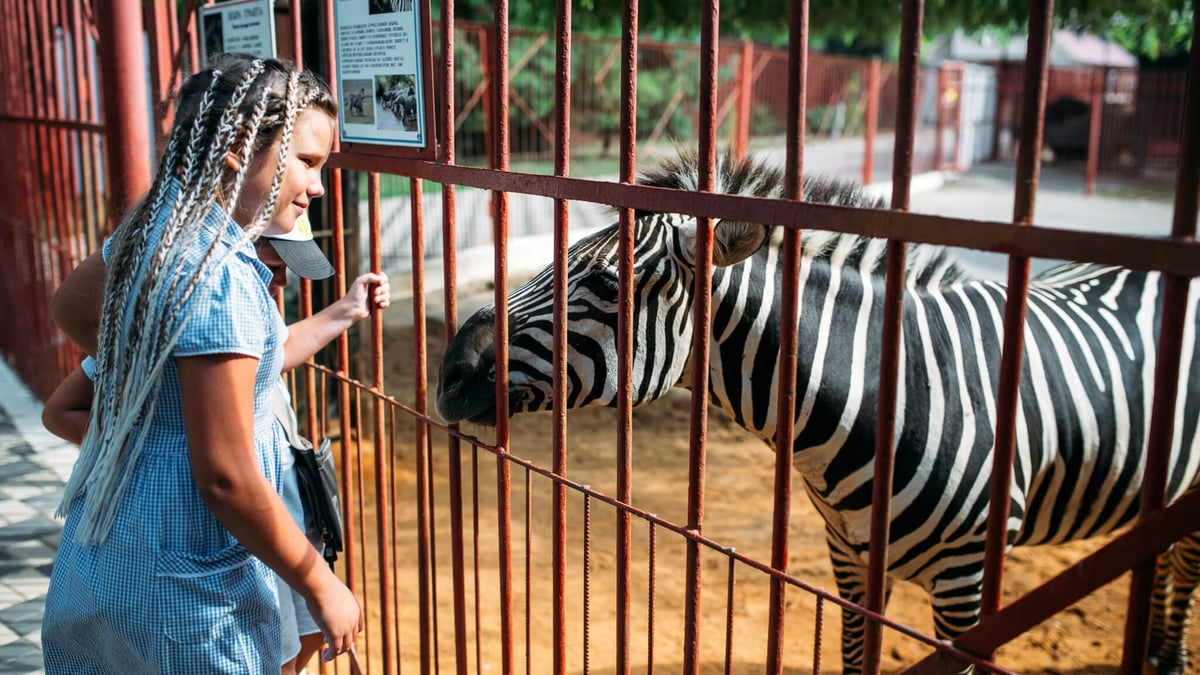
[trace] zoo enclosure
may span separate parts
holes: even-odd
[[[1200,83],[1191,82],[1181,138],[1173,235],[1170,241],[1083,234],[1033,226],[1043,101],[1036,93],[1046,76],[1047,3],[1033,3],[1025,100],[1018,158],[1018,192],[1012,224],[919,216],[905,212],[913,163],[903,158],[893,169],[892,210],[878,212],[710,194],[680,193],[635,186],[639,45],[634,11],[626,11],[626,34],[621,46],[620,179],[617,183],[568,177],[572,135],[570,78],[555,76],[554,176],[519,173],[509,169],[508,32],[501,2],[491,51],[500,67],[493,92],[491,168],[460,166],[447,120],[456,120],[455,61],[440,61],[440,161],[420,162],[373,154],[337,152],[329,179],[328,222],[337,294],[346,284],[345,224],[358,210],[341,188],[350,171],[366,171],[371,267],[379,268],[379,173],[409,176],[414,248],[413,345],[403,357],[412,376],[411,389],[389,388],[384,379],[384,321],[376,315],[369,330],[370,374],[351,379],[347,341],[341,340],[329,365],[312,364],[295,380],[310,436],[335,435],[340,439],[349,547],[339,569],[359,595],[371,619],[360,659],[342,658],[332,669],[389,673],[405,667],[466,672],[497,660],[505,673],[552,663],[555,673],[582,668],[615,645],[615,673],[671,654],[691,673],[735,636],[734,601],[753,584],[766,584],[773,599],[762,651],[770,672],[782,669],[787,639],[813,635],[812,670],[821,670],[821,617],[840,600],[786,571],[792,474],[785,452],[777,460],[771,555],[750,558],[705,535],[704,492],[707,410],[702,396],[694,399],[689,424],[693,451],[685,517],[671,521],[639,508],[632,496],[634,427],[629,406],[617,409],[613,490],[580,484],[566,465],[567,417],[555,414],[550,464],[531,463],[510,442],[509,421],[502,415],[493,440],[466,436],[428,414],[428,350],[422,245],[425,208],[421,180],[439,182],[444,227],[444,333],[452,333],[457,323],[455,192],[459,185],[495,192],[495,303],[505,307],[509,193],[527,193],[556,200],[556,253],[564,255],[568,200],[604,202],[620,209],[627,237],[631,209],[655,207],[695,215],[708,230],[699,258],[711,253],[711,224],[720,217],[746,218],[786,228],[794,261],[800,228],[814,226],[893,239],[994,250],[1013,255],[1009,307],[1023,307],[1030,257],[1053,257],[1067,245],[1079,259],[1165,271],[1174,300],[1165,306],[1145,499],[1156,505],[1139,523],[1066,574],[1002,609],[994,595],[980,625],[949,646],[880,617],[881,596],[873,593],[863,609],[875,636],[867,655],[871,673],[880,667],[879,629],[888,628],[939,653],[1005,672],[988,660],[1001,643],[1126,569],[1135,569],[1126,634],[1125,672],[1137,672],[1143,653],[1154,556],[1200,517],[1200,500],[1194,492],[1165,507],[1160,489],[1171,438],[1172,366],[1177,371],[1188,281],[1200,273],[1200,247],[1194,242],[1200,169]],[[152,101],[160,101],[196,60],[192,6],[178,17],[171,2],[146,2],[144,18],[126,2],[29,2],[7,3],[0,15],[5,95],[0,124],[4,144],[5,201],[16,208],[1,221],[5,305],[16,310],[0,348],[43,397],[80,355],[54,331],[45,312],[46,301],[65,273],[91,250],[148,178],[145,97],[137,65],[143,19],[149,36]],[[907,58],[897,67],[896,157],[911,158],[916,125],[920,2],[905,2]],[[715,4],[697,54],[700,154],[711,168],[720,118]],[[673,541],[684,547],[689,593],[680,618],[683,636],[666,644],[666,617],[655,615],[657,552]],[[806,35],[796,21],[787,72],[786,163],[793,178],[803,169]],[[327,73],[334,56],[325,31],[306,41],[300,27],[329,26],[331,1],[302,20],[298,2],[285,17],[292,38],[283,51],[322,65]],[[613,558],[619,583],[614,597],[589,596],[590,571],[601,554]],[[1000,460],[995,489],[1005,491],[1016,397],[1000,405]],[[614,525],[615,543],[606,548],[588,536],[601,509]],[[608,645],[598,646],[588,630],[601,624],[599,605],[616,617]],[[553,516],[549,533],[533,531],[533,497],[547,501]],[[1020,357],[1007,349],[1001,391],[1015,391]],[[993,539],[988,574],[993,592],[999,584],[1002,550]],[[713,631],[703,620],[702,601],[729,610]],[[887,484],[889,472],[887,432],[880,443],[877,484]],[[570,63],[570,40],[556,42],[556,73]],[[297,311],[311,313],[313,288],[302,282]],[[492,490],[494,522],[482,517],[479,494]],[[872,550],[874,589],[881,589],[883,552]],[[924,672],[954,667],[932,656],[910,670]],[[894,382],[897,333],[883,336]],[[582,606],[562,592],[577,575],[582,583]],[[887,528],[887,499],[875,502],[876,527]],[[1015,308],[1006,321],[1007,335],[1019,335],[1021,317]],[[531,631],[534,616],[551,616],[546,636]],[[634,596],[633,570],[647,574],[646,592]],[[547,576],[556,592],[544,599],[532,589]],[[786,598],[812,598],[796,617]],[[894,302],[903,281],[892,273],[887,286]],[[807,15],[807,2],[792,2],[793,17]],[[452,3],[443,3],[443,25],[452,25]],[[696,354],[707,354],[707,335],[697,336]],[[884,400],[880,417],[886,421],[895,401]],[[696,282],[703,299],[708,284],[703,271]],[[497,333],[506,333],[504,312],[497,312]],[[442,53],[452,53],[454,40],[442,36]],[[632,545],[634,527],[646,544]],[[559,36],[571,34],[564,17]],[[812,632],[793,629],[801,619]],[[492,471],[479,459],[495,458]]]

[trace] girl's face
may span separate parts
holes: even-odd
[[[321,178],[321,170],[330,153],[335,132],[334,119],[323,111],[309,108],[302,111],[296,118],[288,151],[285,171],[281,182],[274,213],[266,230],[265,234],[286,234],[294,230],[296,218],[306,211],[311,201],[323,195],[325,191]],[[250,224],[266,202],[273,181],[280,140],[274,142],[251,159],[237,206],[233,214],[234,220],[243,225]]]

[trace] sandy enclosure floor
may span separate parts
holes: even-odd
[[[629,589],[629,659],[634,672],[678,672],[682,664],[686,594],[686,547],[681,536],[636,517],[631,519],[629,585],[619,579],[618,516],[610,505],[566,489],[565,592],[567,672],[611,673],[617,669],[618,587]],[[471,672],[501,672],[503,633],[510,630],[514,671],[550,672],[554,649],[552,605],[553,482],[515,465],[510,470],[512,625],[507,629],[501,624],[497,481],[499,463],[492,453],[465,444],[461,450],[464,535],[466,617],[463,650]],[[400,411],[385,416],[383,464],[393,464],[396,510],[388,516],[396,536],[390,557],[397,569],[390,609],[403,671],[417,667],[424,633],[437,672],[454,672],[457,661],[451,556],[450,464],[446,433],[434,428],[430,435],[433,513],[429,554],[436,572],[425,593],[433,600],[423,629],[419,609],[416,428],[412,416]],[[704,536],[759,561],[770,562],[774,459],[767,447],[710,407],[703,524]],[[702,547],[699,642],[702,673],[761,673],[767,650],[769,583],[759,570],[731,562],[723,553]],[[1127,574],[999,651],[997,663],[1016,672],[1094,675],[1119,672],[1128,579]],[[632,505],[674,523],[686,523],[689,464],[689,394],[682,390],[633,413]],[[616,494],[616,411],[586,408],[567,414],[567,478],[608,496]],[[376,452],[371,430],[352,438],[361,459],[348,467],[366,484],[364,562],[355,572],[372,626],[359,649],[371,659],[371,672],[382,672],[380,561],[377,512],[374,507]],[[821,519],[793,477],[788,572],[816,587],[835,590]],[[1005,567],[1005,604],[1105,543],[1094,540],[1063,546],[1015,550]],[[790,587],[786,595],[784,653],[785,673],[813,673],[818,604],[814,594]],[[405,406],[414,402],[412,326],[386,325],[384,388]],[[511,421],[511,453],[540,466],[553,467],[549,413],[518,416]],[[886,616],[929,636],[934,630],[925,591],[909,583],[896,584]],[[820,616],[819,667],[826,672],[840,672],[840,609],[825,601]],[[892,630],[884,630],[883,671],[900,672],[931,649]],[[441,328],[431,322],[428,334],[428,392],[432,401],[442,351]],[[491,443],[492,429],[469,426],[462,431]],[[367,421],[372,402],[361,398]]]

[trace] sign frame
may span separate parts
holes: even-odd
[[[433,66],[431,0],[334,0],[335,89],[338,95],[340,152],[428,160],[436,159],[438,152]],[[397,40],[392,36],[398,28],[402,37],[409,28],[411,40]],[[371,106],[368,114],[365,103]]]
[[[218,3],[202,4],[197,7],[197,18],[200,34],[200,69],[208,67],[210,54],[226,52],[241,52],[264,58],[275,58],[277,48],[277,41],[274,4],[273,0],[227,0]],[[247,44],[266,46],[265,50],[245,46],[241,43],[228,44],[229,34],[240,28],[244,34],[247,28],[251,31],[245,37],[258,40]],[[250,17],[242,14],[248,10],[256,10]],[[235,24],[236,20],[247,22],[241,25]]]

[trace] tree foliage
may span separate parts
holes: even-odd
[[[1055,3],[1056,26],[1107,36],[1144,59],[1183,53],[1191,44],[1193,0],[1066,0]],[[810,31],[814,45],[849,52],[885,54],[896,45],[903,4],[897,0],[843,0],[810,4]],[[930,38],[961,28],[971,33],[985,30],[1024,34],[1029,4],[1027,0],[926,0],[923,33]],[[787,42],[789,2],[785,0],[722,0],[720,10],[722,35],[779,45]],[[657,0],[638,3],[639,31],[645,37],[696,39],[701,21],[702,4],[693,0]],[[573,4],[573,30],[592,33],[619,35],[623,0],[576,0]],[[556,18],[547,0],[509,0],[511,25],[551,29]],[[493,20],[492,0],[455,0],[457,18],[486,22]]]

